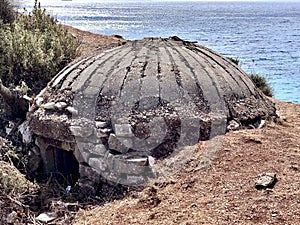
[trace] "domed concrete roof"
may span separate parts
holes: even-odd
[[[177,147],[196,144],[199,140],[206,140],[225,132],[230,126],[234,127],[251,125],[275,115],[275,108],[272,102],[256,88],[245,72],[225,57],[205,47],[173,37],[174,38],[147,38],[135,41],[128,41],[121,46],[106,51],[98,55],[94,55],[68,66],[53,79],[37,98],[29,116],[31,129],[37,135],[54,140],[71,143],[80,137],[81,143],[97,143],[101,140],[103,147],[96,154],[107,151],[115,155],[132,153],[137,154],[141,152],[156,158],[168,156]],[[87,150],[84,157],[87,162],[92,158],[92,152]]]

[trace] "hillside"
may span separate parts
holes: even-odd
[[[155,183],[140,191],[130,191],[128,195],[120,199],[106,198],[104,203],[91,201],[93,204],[68,203],[68,199],[51,201],[46,201],[51,210],[58,212],[59,218],[50,224],[161,224],[247,224],[298,224],[300,217],[300,105],[283,102],[272,99],[286,120],[281,120],[277,123],[269,123],[261,129],[251,129],[228,132],[225,136],[215,138],[209,142],[202,142],[194,147],[196,154],[180,171],[164,180]],[[124,41],[121,37],[98,35],[65,26],[81,44],[80,50],[82,56],[86,55],[91,52],[100,50],[109,45],[117,45]],[[15,210],[18,214],[22,208],[26,213],[26,202],[21,202],[20,198],[16,197],[12,198],[6,193],[4,197],[0,195],[1,215],[4,220]],[[255,185],[258,175],[265,172],[276,173],[278,181],[273,188],[265,190],[256,190]],[[203,154],[212,143],[220,147],[215,159],[206,169],[201,169],[200,164],[203,158]],[[19,216],[19,222],[26,221],[35,221],[32,214],[23,217]],[[2,176],[8,173],[6,164],[1,163],[6,170],[0,170]],[[0,149],[3,148],[5,142],[1,139]],[[30,197],[37,196],[34,191]],[[62,205],[67,208],[61,210]],[[13,174],[17,174],[13,169]],[[68,212],[69,208],[73,209]]]

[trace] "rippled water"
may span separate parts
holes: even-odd
[[[277,99],[300,103],[300,3],[290,3],[284,2],[280,3],[244,2],[177,2],[147,1],[113,2],[103,1],[84,3],[55,1],[41,5],[46,9],[62,23],[92,32],[110,35],[117,34],[127,39],[140,39],[144,37],[154,36],[161,37],[178,36],[182,39],[196,41],[223,54],[240,60],[243,69],[249,73],[258,73],[268,78],[269,82],[273,88]]]

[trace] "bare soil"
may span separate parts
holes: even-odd
[[[83,57],[89,55],[94,52],[99,51],[100,51],[105,48],[108,48],[119,45],[126,41],[126,40],[122,38],[123,37],[117,35],[109,36],[100,34],[96,34],[78,29],[70,26],[65,25],[61,25],[61,26],[74,36],[77,40],[79,45],[78,53],[78,57],[79,56]]]
[[[197,151],[193,158],[178,172],[165,180],[157,182],[140,191],[130,191],[128,195],[120,199],[107,198],[105,202],[96,204],[88,204],[68,203],[69,198],[56,198],[56,203],[52,203],[48,210],[57,211],[60,218],[49,224],[161,224],[268,224],[299,224],[300,218],[300,105],[273,100],[282,115],[286,116],[286,120],[281,120],[277,123],[269,122],[263,129],[242,130],[230,132],[224,136],[211,140],[211,142],[222,143],[214,161],[205,169],[200,169],[199,165],[210,142],[201,142],[195,147]],[[0,194],[0,201],[1,205],[0,214],[4,222],[10,213],[14,211],[18,214],[23,213],[17,217],[20,224],[37,224],[22,197],[12,196]],[[114,44],[120,44],[124,39],[99,35],[81,31],[74,28],[66,27],[81,43],[81,55],[85,55],[100,48]],[[273,188],[265,190],[257,190],[254,185],[260,173],[271,172],[276,173],[278,181]],[[4,141],[0,138],[0,150],[3,146]],[[4,173],[9,173],[7,165]],[[4,210],[5,204],[10,207]],[[0,176],[4,175],[0,169]]]

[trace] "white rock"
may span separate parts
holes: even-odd
[[[18,128],[18,131],[21,133],[22,137],[23,143],[27,143],[27,144],[32,142],[32,133],[29,126],[29,122],[27,121],[23,122]]]
[[[227,131],[228,129],[229,131],[232,130],[238,130],[240,126],[239,123],[234,120],[231,120],[228,125],[227,127]]]
[[[101,121],[95,121],[95,124],[97,128],[106,128],[108,124],[107,122]]]
[[[56,219],[58,216],[56,213],[46,212],[48,213],[44,213],[40,214],[37,218],[36,216],[36,220],[46,223],[47,223]]]
[[[7,215],[7,219],[6,219],[8,224],[13,224],[17,221],[14,220],[16,220],[18,215],[17,212],[14,211],[12,212],[11,213]]]
[[[38,97],[35,102],[38,107],[40,107],[41,106],[44,99],[42,97]]]
[[[13,130],[15,125],[15,123],[14,123],[10,121],[9,120],[9,124],[5,127],[5,131],[8,136]]]
[[[280,111],[277,110],[276,113],[277,116],[282,120],[286,121],[287,120],[286,116],[283,116]]]
[[[67,107],[69,105],[65,102],[57,102],[55,105],[55,107],[59,110],[61,110]]]
[[[74,115],[78,115],[78,110],[77,110],[73,107],[72,106],[68,106],[66,109],[66,110]]]
[[[126,161],[130,163],[136,164],[142,166],[146,166],[148,162],[148,158],[134,158],[132,159],[127,159]]]
[[[53,102],[49,102],[40,106],[43,107],[41,108],[52,110],[50,109],[55,109],[55,103]]]
[[[30,102],[33,100],[32,98],[26,95],[23,95],[23,99],[24,99]]]
[[[112,132],[112,129],[106,128],[102,129],[99,130],[101,131],[99,132],[104,133],[108,134]]]
[[[261,174],[260,174],[258,179],[255,184],[256,189],[261,189],[272,188],[275,184],[277,181],[276,174],[274,173],[263,173]]]
[[[153,167],[155,163],[155,158],[151,156],[148,156],[148,162],[150,167]]]
[[[261,120],[258,126],[258,130],[259,129],[265,126],[266,121],[265,120]]]

